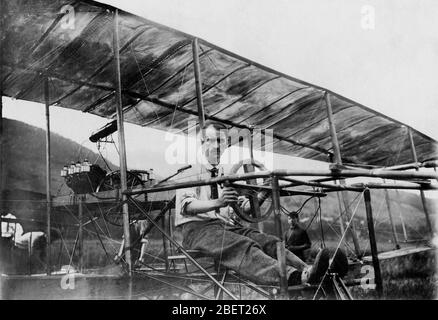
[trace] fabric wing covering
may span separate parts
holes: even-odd
[[[48,76],[50,104],[78,110],[111,119],[115,117],[115,72],[113,54],[114,13],[111,6],[91,1],[60,1],[46,0],[24,1],[2,1],[2,24],[1,45],[3,52],[0,80],[2,85],[2,95],[44,104],[44,79]],[[206,117],[222,121],[231,127],[274,129],[273,152],[310,159],[328,161],[332,146],[324,96],[325,90],[250,61],[199,39],[199,57]],[[197,122],[197,106],[192,46],[194,37],[119,10],[119,45],[124,114],[125,121],[162,130],[188,130],[188,121]],[[389,166],[413,162],[407,127],[399,122],[334,93],[330,92],[334,121],[344,162],[366,165]],[[437,141],[413,129],[413,135],[419,162],[437,158]],[[261,148],[256,142],[255,148]]]

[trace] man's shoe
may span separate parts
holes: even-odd
[[[113,259],[113,260],[115,264],[119,264],[121,260],[121,255],[120,257],[117,253],[114,258]]]
[[[288,286],[294,286],[302,284],[302,272],[300,271],[293,271],[290,275],[288,279]]]
[[[336,273],[339,277],[343,277],[347,274],[348,270],[348,261],[347,257],[342,249],[339,248],[333,258],[329,260],[330,264],[329,271],[331,273]],[[335,252],[333,250],[333,252],[331,255]]]
[[[303,272],[307,273],[307,279],[304,278],[303,281],[304,282],[311,284],[315,284],[320,282],[322,278],[325,274],[328,269],[329,265],[330,254],[328,249],[325,248],[320,250],[320,251],[316,257],[314,263],[310,268],[309,270]]]

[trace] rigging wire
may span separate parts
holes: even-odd
[[[102,240],[100,236],[100,234],[96,226],[97,225],[103,234],[104,235],[105,235],[104,231],[101,229],[100,225],[95,222],[95,220],[93,220],[93,217],[89,210],[87,206],[84,206],[88,214],[90,220],[89,221],[93,226],[96,232],[96,234],[103,250],[104,250],[106,256],[109,261],[111,262],[113,261],[111,257],[109,255]]]
[[[173,123],[176,112],[181,96],[180,88],[182,87],[184,81],[187,68],[187,66],[186,66],[183,73],[180,85],[178,88],[178,92],[177,101],[174,108],[172,115],[171,123],[170,125],[171,129],[173,127]]]
[[[104,222],[105,227],[107,231],[109,237],[112,237],[106,221],[104,217],[104,215],[101,207],[98,203],[98,207],[100,215]],[[88,183],[89,181],[90,188],[92,188],[92,184],[89,176],[87,174]]]
[[[111,167],[108,164],[104,156],[102,155],[101,150],[101,143],[99,140],[97,143],[97,149],[100,156],[109,171],[112,171]],[[97,158],[95,162],[97,162],[98,159]]]
[[[130,50],[133,56],[136,63],[137,68],[141,76],[143,84],[148,96],[150,95],[150,92],[146,83],[146,81],[144,77],[137,59],[132,47],[132,42],[130,45]],[[159,123],[159,125],[161,125],[159,116],[154,107],[153,109],[154,114],[155,112],[156,119]],[[152,103],[155,107],[155,103],[152,102]],[[135,110],[139,111],[134,107]],[[144,118],[143,115],[142,117]]]
[[[357,202],[356,207],[353,212],[347,224],[343,234],[333,254],[333,257],[335,257],[343,241],[348,229],[349,229],[350,225],[353,221],[353,219],[356,213],[360,203],[360,198]],[[321,280],[319,285],[313,297],[314,301],[318,293],[321,288],[324,281],[332,264],[334,260],[330,259],[329,267]],[[364,194],[365,190],[363,190],[356,198],[360,197],[359,196]]]
[[[113,140],[114,147],[118,155],[120,156],[120,154],[119,150],[115,141]]]
[[[200,44],[199,47],[203,55],[205,55],[213,67],[214,69],[218,70],[217,66],[214,63],[209,55],[209,52],[206,53],[206,52]]]

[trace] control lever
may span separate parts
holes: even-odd
[[[177,175],[183,172],[188,169],[192,168],[192,165],[189,165],[182,167],[177,170],[177,172],[169,176],[153,185],[153,187],[157,186],[167,181]]]

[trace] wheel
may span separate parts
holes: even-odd
[[[268,178],[261,179],[247,180],[246,182],[252,186],[260,186],[260,189],[254,188],[250,189],[246,188],[239,188],[234,184],[233,186],[241,196],[247,199],[243,202],[250,206],[249,212],[245,212],[242,208],[241,203],[231,205],[236,215],[243,220],[247,222],[254,223],[260,222],[267,219],[273,210],[273,206],[271,192],[261,188],[264,186],[269,186],[272,179]],[[242,167],[245,172],[254,172],[256,168],[262,171],[267,171],[266,167],[258,161],[248,159],[241,161],[232,167],[229,174],[236,174]]]

